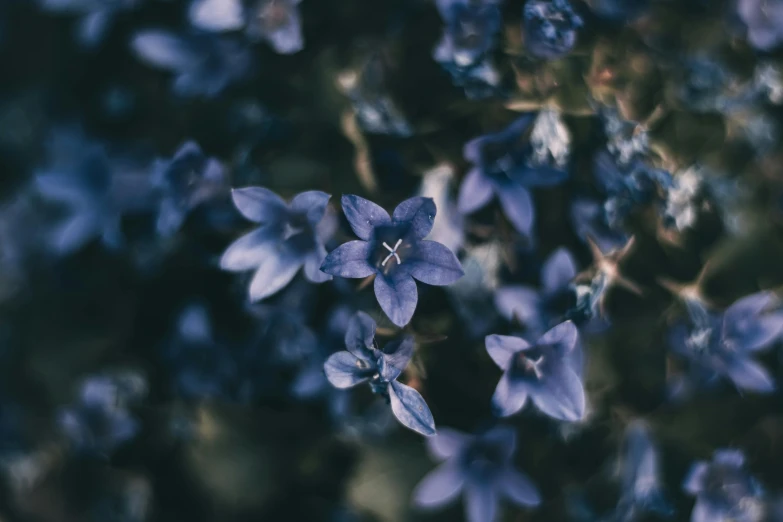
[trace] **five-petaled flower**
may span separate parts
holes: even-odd
[[[696,497],[696,502],[691,515],[691,522],[759,522],[763,520],[765,499],[763,491],[760,485],[745,467],[745,458],[740,450],[721,449],[714,452],[712,462],[700,461],[693,464],[683,483],[683,489],[689,494]]]
[[[501,132],[478,137],[468,142],[464,147],[463,156],[474,165],[461,184],[458,199],[458,209],[465,214],[469,214],[487,205],[496,195],[506,216],[517,231],[525,235],[530,235],[534,220],[534,212],[533,203],[528,188],[555,185],[564,181],[568,173],[559,166],[551,166],[547,162],[539,163],[529,139],[528,131],[535,118],[535,114],[526,114],[516,120]]]
[[[451,429],[441,429],[435,437],[427,440],[428,449],[433,458],[445,462],[422,479],[413,492],[413,504],[423,508],[432,508],[447,504],[463,492],[465,502],[466,518],[467,522],[493,522],[497,517],[498,497],[503,496],[515,504],[527,507],[537,506],[541,500],[539,491],[527,476],[514,468],[512,461],[516,448],[516,433],[508,427],[497,427],[478,435],[473,436]]]
[[[570,321],[566,321],[547,331],[533,345],[518,337],[498,335],[488,335],[485,340],[487,351],[495,363],[504,371],[492,399],[493,407],[497,415],[503,417],[512,415],[523,408],[529,396],[541,412],[553,418],[566,421],[577,421],[583,418],[585,413],[585,394],[582,382],[582,352],[577,327]]]
[[[410,429],[427,436],[434,435],[436,431],[433,417],[425,401],[415,389],[397,381],[413,356],[414,338],[407,336],[389,343],[380,349],[375,341],[376,323],[365,313],[357,312],[350,321],[345,336],[345,343],[347,350],[338,352],[329,357],[324,365],[324,370],[330,383],[337,388],[343,389],[352,387],[368,381],[373,392],[388,398],[393,412],[399,422]]]
[[[686,302],[692,325],[689,329],[685,324],[676,325],[671,332],[670,345],[673,351],[690,361],[710,379],[720,376],[729,378],[738,389],[770,393],[775,387],[772,378],[764,367],[752,359],[753,354],[770,347],[779,337],[783,328],[783,311],[769,311],[776,303],[777,299],[772,292],[759,292],[740,299],[721,314],[712,313],[699,301],[690,299]]]
[[[221,258],[220,265],[222,269],[232,271],[257,270],[248,290],[251,301],[258,301],[276,293],[289,283],[302,266],[307,279],[317,284],[331,279],[329,275],[322,273],[319,268],[326,255],[324,244],[333,231],[326,216],[329,195],[319,191],[309,191],[298,194],[288,204],[270,190],[259,186],[231,190],[234,204],[243,216],[260,225],[257,229],[243,236],[230,245]]]
[[[362,278],[375,275],[374,289],[379,305],[395,325],[404,326],[409,322],[415,310],[418,299],[417,287],[414,278],[424,283],[435,285],[448,285],[463,276],[463,270],[454,253],[440,243],[423,239],[432,229],[436,212],[435,204],[431,198],[415,197],[404,201],[396,207],[391,217],[384,209],[372,202],[354,195],[343,195],[342,200],[343,210],[354,232],[360,239],[343,244],[328,255],[321,266],[321,270],[328,274],[348,278]]]

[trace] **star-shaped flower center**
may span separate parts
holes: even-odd
[[[541,367],[545,359],[542,354],[535,358],[531,357],[521,351],[518,356],[518,365],[525,373],[534,375],[536,379],[540,380],[544,376]]]
[[[389,253],[382,262],[380,266],[385,266],[393,257],[396,260],[398,265],[402,263],[401,259],[397,251],[402,243],[402,239],[398,239],[393,248],[387,242],[383,242],[383,247],[390,252]]]

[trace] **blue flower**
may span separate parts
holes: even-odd
[[[56,252],[66,254],[76,251],[97,235],[108,248],[119,248],[124,240],[121,229],[121,220],[124,214],[134,212],[146,212],[154,206],[153,192],[149,177],[140,168],[122,158],[112,158],[102,144],[88,141],[78,132],[60,131],[55,133],[48,147],[50,156],[48,165],[37,172],[34,179],[35,188],[44,199],[60,204],[68,208],[68,215],[50,234],[48,240]]]
[[[525,326],[530,335],[536,337],[541,335],[549,328],[557,324],[573,298],[573,291],[571,284],[577,273],[576,262],[566,248],[560,248],[551,254],[549,258],[545,261],[541,271],[541,290],[536,290],[527,286],[515,285],[498,288],[495,294],[495,304],[500,314],[508,320],[517,319]]]
[[[61,428],[76,450],[106,457],[119,445],[133,438],[140,427],[128,408],[135,403],[146,394],[147,388],[145,380],[137,374],[129,372],[116,375],[97,375],[85,379],[80,390],[78,402],[59,411],[58,420]]]
[[[683,484],[683,490],[697,499],[691,515],[691,522],[761,522],[764,511],[764,493],[759,483],[745,470],[745,459],[743,453],[738,450],[721,449],[714,452],[712,462],[700,461],[693,464]]]
[[[520,338],[500,335],[488,335],[485,341],[487,351],[492,359],[504,372],[492,398],[494,412],[501,417],[510,416],[523,408],[529,396],[540,411],[553,418],[566,421],[577,421],[583,419],[585,412],[585,394],[582,382],[582,351],[576,326],[570,321],[566,321],[545,332],[533,345]]]
[[[523,29],[526,49],[533,57],[550,60],[562,57],[568,54],[576,44],[577,31],[583,24],[581,17],[576,14],[568,0],[531,0],[525,4],[523,15]]]
[[[620,461],[620,474],[622,491],[616,512],[618,522],[630,522],[637,519],[642,514],[652,512],[667,516],[673,515],[673,508],[664,496],[658,451],[653,442],[647,425],[640,421],[635,421],[626,428],[623,454]]]
[[[72,13],[82,16],[78,26],[77,38],[82,45],[90,47],[99,43],[107,32],[112,21],[118,12],[133,9],[140,4],[142,0],[114,0],[110,1],[98,0],[38,0],[43,10],[61,13]]]
[[[442,244],[424,239],[432,229],[436,213],[435,204],[431,198],[416,197],[405,200],[396,207],[391,217],[384,209],[372,202],[354,195],[346,195],[342,197],[343,210],[354,232],[361,239],[345,243],[330,253],[323,262],[321,269],[328,274],[348,278],[364,278],[375,274],[374,287],[375,295],[382,309],[395,325],[404,326],[409,322],[415,310],[418,299],[417,287],[414,278],[424,283],[434,285],[449,285],[464,275],[461,265],[454,254]]]
[[[540,186],[551,186],[563,182],[567,177],[563,155],[556,158],[546,158],[544,143],[536,150],[528,139],[528,130],[534,119],[534,114],[526,114],[515,121],[504,130],[496,134],[485,135],[470,141],[465,145],[463,155],[473,166],[461,184],[458,199],[458,209],[465,214],[469,214],[487,205],[494,196],[498,198],[506,216],[515,228],[521,233],[529,236],[533,227],[534,217],[533,203],[528,188]]]
[[[434,435],[436,431],[433,417],[425,401],[416,390],[397,381],[407,366],[413,354],[414,346],[413,338],[408,336],[389,343],[380,350],[377,346],[375,339],[376,324],[366,313],[358,312],[350,321],[345,336],[346,351],[338,352],[329,357],[324,365],[324,370],[330,383],[337,388],[346,389],[368,381],[373,392],[388,398],[392,411],[399,422],[410,429],[427,436]]]
[[[231,190],[234,204],[243,216],[260,225],[257,229],[243,236],[230,245],[221,258],[220,265],[222,269],[232,271],[256,270],[249,289],[250,301],[258,301],[276,293],[289,283],[302,266],[307,279],[315,283],[321,283],[331,278],[318,269],[327,254],[323,244],[329,233],[323,225],[330,195],[317,191],[302,192],[294,197],[289,204],[268,189],[259,186]]]
[[[499,498],[504,497],[519,506],[531,507],[539,505],[541,500],[539,491],[528,477],[514,468],[512,461],[516,448],[516,435],[512,429],[498,426],[475,437],[452,429],[444,428],[434,437],[427,440],[428,449],[433,458],[445,462],[422,479],[412,494],[412,503],[423,508],[431,508],[444,505],[452,501],[460,494],[464,495],[467,522],[492,522],[498,519],[497,515]]]
[[[173,89],[176,94],[185,97],[215,97],[230,85],[244,79],[252,69],[252,61],[248,48],[234,40],[221,38],[214,35],[197,33],[180,35],[162,30],[150,29],[137,32],[131,43],[132,49],[139,59],[151,66],[169,71],[175,74]]]
[[[783,43],[783,0],[738,0],[736,4],[737,13],[747,29],[747,39],[753,47],[762,50],[771,50]]]
[[[244,6],[241,0],[193,0],[188,13],[192,25],[201,30],[213,32],[235,31],[244,27],[249,38],[253,40],[264,40],[279,54],[293,54],[305,48],[298,5],[302,0],[257,0],[250,2],[249,8]]]
[[[227,178],[223,167],[216,159],[207,157],[195,141],[185,142],[170,160],[160,160],[153,166],[152,182],[160,194],[159,212],[157,222],[157,232],[163,236],[168,236],[178,231],[191,211],[207,201],[227,192]]]
[[[691,322],[690,328],[682,323],[674,327],[670,336],[670,347],[676,353],[684,357],[705,374],[706,379],[713,379],[720,376],[730,379],[738,389],[767,393],[774,390],[774,381],[765,368],[751,358],[754,354],[768,348],[779,339],[783,326],[783,312],[769,310],[777,300],[772,292],[761,292],[741,298],[720,315],[708,311],[698,300],[686,300]]]

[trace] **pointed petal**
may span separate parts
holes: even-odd
[[[469,171],[463,180],[460,186],[457,205],[458,211],[463,214],[469,214],[487,205],[491,200],[494,194],[492,182],[483,175],[477,167]]]
[[[433,417],[426,403],[419,393],[414,389],[396,381],[392,381],[388,388],[392,411],[400,423],[412,430],[426,436],[433,436],[436,432],[435,425]]]
[[[493,413],[497,416],[502,417],[506,417],[514,414],[521,410],[525,405],[528,397],[528,387],[523,381],[515,379],[510,375],[510,372],[505,372],[501,377],[492,398]]]
[[[197,64],[198,58],[189,44],[183,39],[167,31],[157,30],[147,30],[137,32],[132,41],[131,46],[135,54],[142,60],[153,66],[173,71],[188,70]]]
[[[383,348],[380,366],[380,373],[384,380],[389,381],[395,380],[405,369],[413,356],[414,346],[414,341],[412,337],[407,336],[403,338],[389,343]]]
[[[451,284],[463,276],[464,272],[460,263],[453,252],[440,243],[425,240],[417,243],[415,254],[404,261],[410,273],[413,277],[424,283],[439,286]]]
[[[763,393],[768,393],[774,391],[775,387],[774,381],[770,375],[764,367],[752,360],[744,357],[734,357],[727,365],[727,374],[738,388]]]
[[[425,476],[418,484],[415,488],[412,494],[412,498],[414,505],[425,508],[440,506],[448,503],[457,497],[462,490],[464,482],[464,475],[456,464],[449,462],[440,466]]]
[[[503,186],[498,192],[498,196],[500,203],[507,218],[518,232],[526,236],[530,236],[532,230],[534,218],[534,213],[532,200],[530,194],[527,189],[515,183],[510,183]]]
[[[541,503],[541,499],[540,494],[537,488],[526,475],[517,471],[510,467],[506,467],[501,474],[499,481],[499,488],[502,493],[513,502],[519,505],[526,506],[535,506]]]
[[[381,207],[370,201],[355,195],[343,195],[341,201],[343,211],[352,229],[357,236],[365,241],[370,239],[374,230],[377,226],[391,224],[391,219],[386,211]]]
[[[529,327],[538,327],[542,320],[540,310],[541,300],[537,291],[531,288],[523,286],[506,286],[498,289],[495,293],[495,305],[501,316],[510,321],[516,318],[525,325]]]
[[[416,284],[410,276],[404,276],[393,279],[380,275],[374,280],[374,291],[379,304],[384,312],[394,324],[401,327],[406,325],[411,319],[415,310],[418,299]]]
[[[302,261],[288,255],[278,250],[276,253],[265,258],[259,266],[251,282],[249,290],[249,294],[251,302],[255,302],[270,296],[282,289],[292,280],[296,273],[302,265]]]
[[[325,215],[330,195],[321,191],[307,191],[298,194],[291,200],[290,207],[292,211],[306,213],[308,221],[313,225],[318,224]]]
[[[445,460],[458,454],[473,437],[457,430],[449,428],[441,428],[435,436],[426,440],[428,450],[433,457],[439,460]]]
[[[287,205],[277,194],[263,187],[247,187],[239,189],[232,189],[232,198],[235,205],[241,214],[249,220],[257,223],[273,221],[283,214],[287,211]]]
[[[256,268],[261,265],[264,260],[269,257],[275,255],[278,245],[276,234],[271,227],[261,227],[239,238],[230,245],[223,254],[220,261],[220,269],[230,271],[243,271]]]
[[[555,326],[542,335],[535,344],[540,345],[548,345],[555,346],[559,355],[564,355],[570,353],[577,347],[579,339],[578,330],[576,326],[572,321],[568,320]]]
[[[360,240],[355,240],[342,244],[326,256],[321,266],[321,270],[326,273],[336,276],[348,278],[361,278],[370,276],[376,272],[375,268],[369,264],[368,260],[371,252],[371,243]]]
[[[412,232],[416,238],[421,239],[427,236],[431,231],[434,224],[436,213],[436,206],[433,199],[428,197],[417,196],[406,200],[400,203],[395,209],[393,213],[392,218],[395,223],[410,223]]]
[[[318,244],[313,252],[306,257],[304,264],[304,273],[306,278],[313,283],[322,283],[331,280],[332,276],[324,272],[320,268],[327,255],[325,247],[321,244]]]
[[[536,406],[545,414],[556,419],[568,421],[578,421],[584,417],[586,400],[582,382],[576,373],[569,367],[564,364],[551,375],[547,376],[544,384],[531,394],[531,398]]]
[[[346,347],[349,352],[362,359],[369,361],[372,356],[370,350],[372,348],[376,331],[376,323],[369,315],[363,312],[359,311],[351,317],[348,323],[344,338]]]
[[[574,279],[577,273],[576,265],[575,261],[569,251],[564,248],[559,248],[548,258],[543,267],[541,276],[543,289],[548,293],[554,293],[567,287],[570,282]]]
[[[77,213],[68,217],[65,222],[59,225],[52,231],[51,240],[55,251],[61,254],[68,254],[75,251],[80,248],[93,238],[98,231],[96,227],[99,223],[99,217],[89,213]]]
[[[465,490],[465,496],[466,522],[495,522],[497,510],[497,495],[491,484],[484,482],[473,482],[466,485]]]
[[[485,345],[488,353],[494,362],[503,370],[507,370],[509,367],[514,354],[530,348],[530,344],[526,341],[518,337],[493,334],[485,337]]]
[[[328,380],[334,387],[342,389],[355,386],[369,379],[370,373],[364,368],[360,367],[361,363],[359,359],[352,354],[346,351],[342,351],[334,354],[328,358],[324,365],[324,371]]]

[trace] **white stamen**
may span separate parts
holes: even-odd
[[[397,248],[399,247],[402,242],[402,239],[398,239],[394,247],[390,247],[386,242],[383,242],[383,246],[391,253],[382,261],[382,266],[385,266],[388,261],[393,257],[395,258],[398,264],[401,264],[401,260],[397,252]]]

